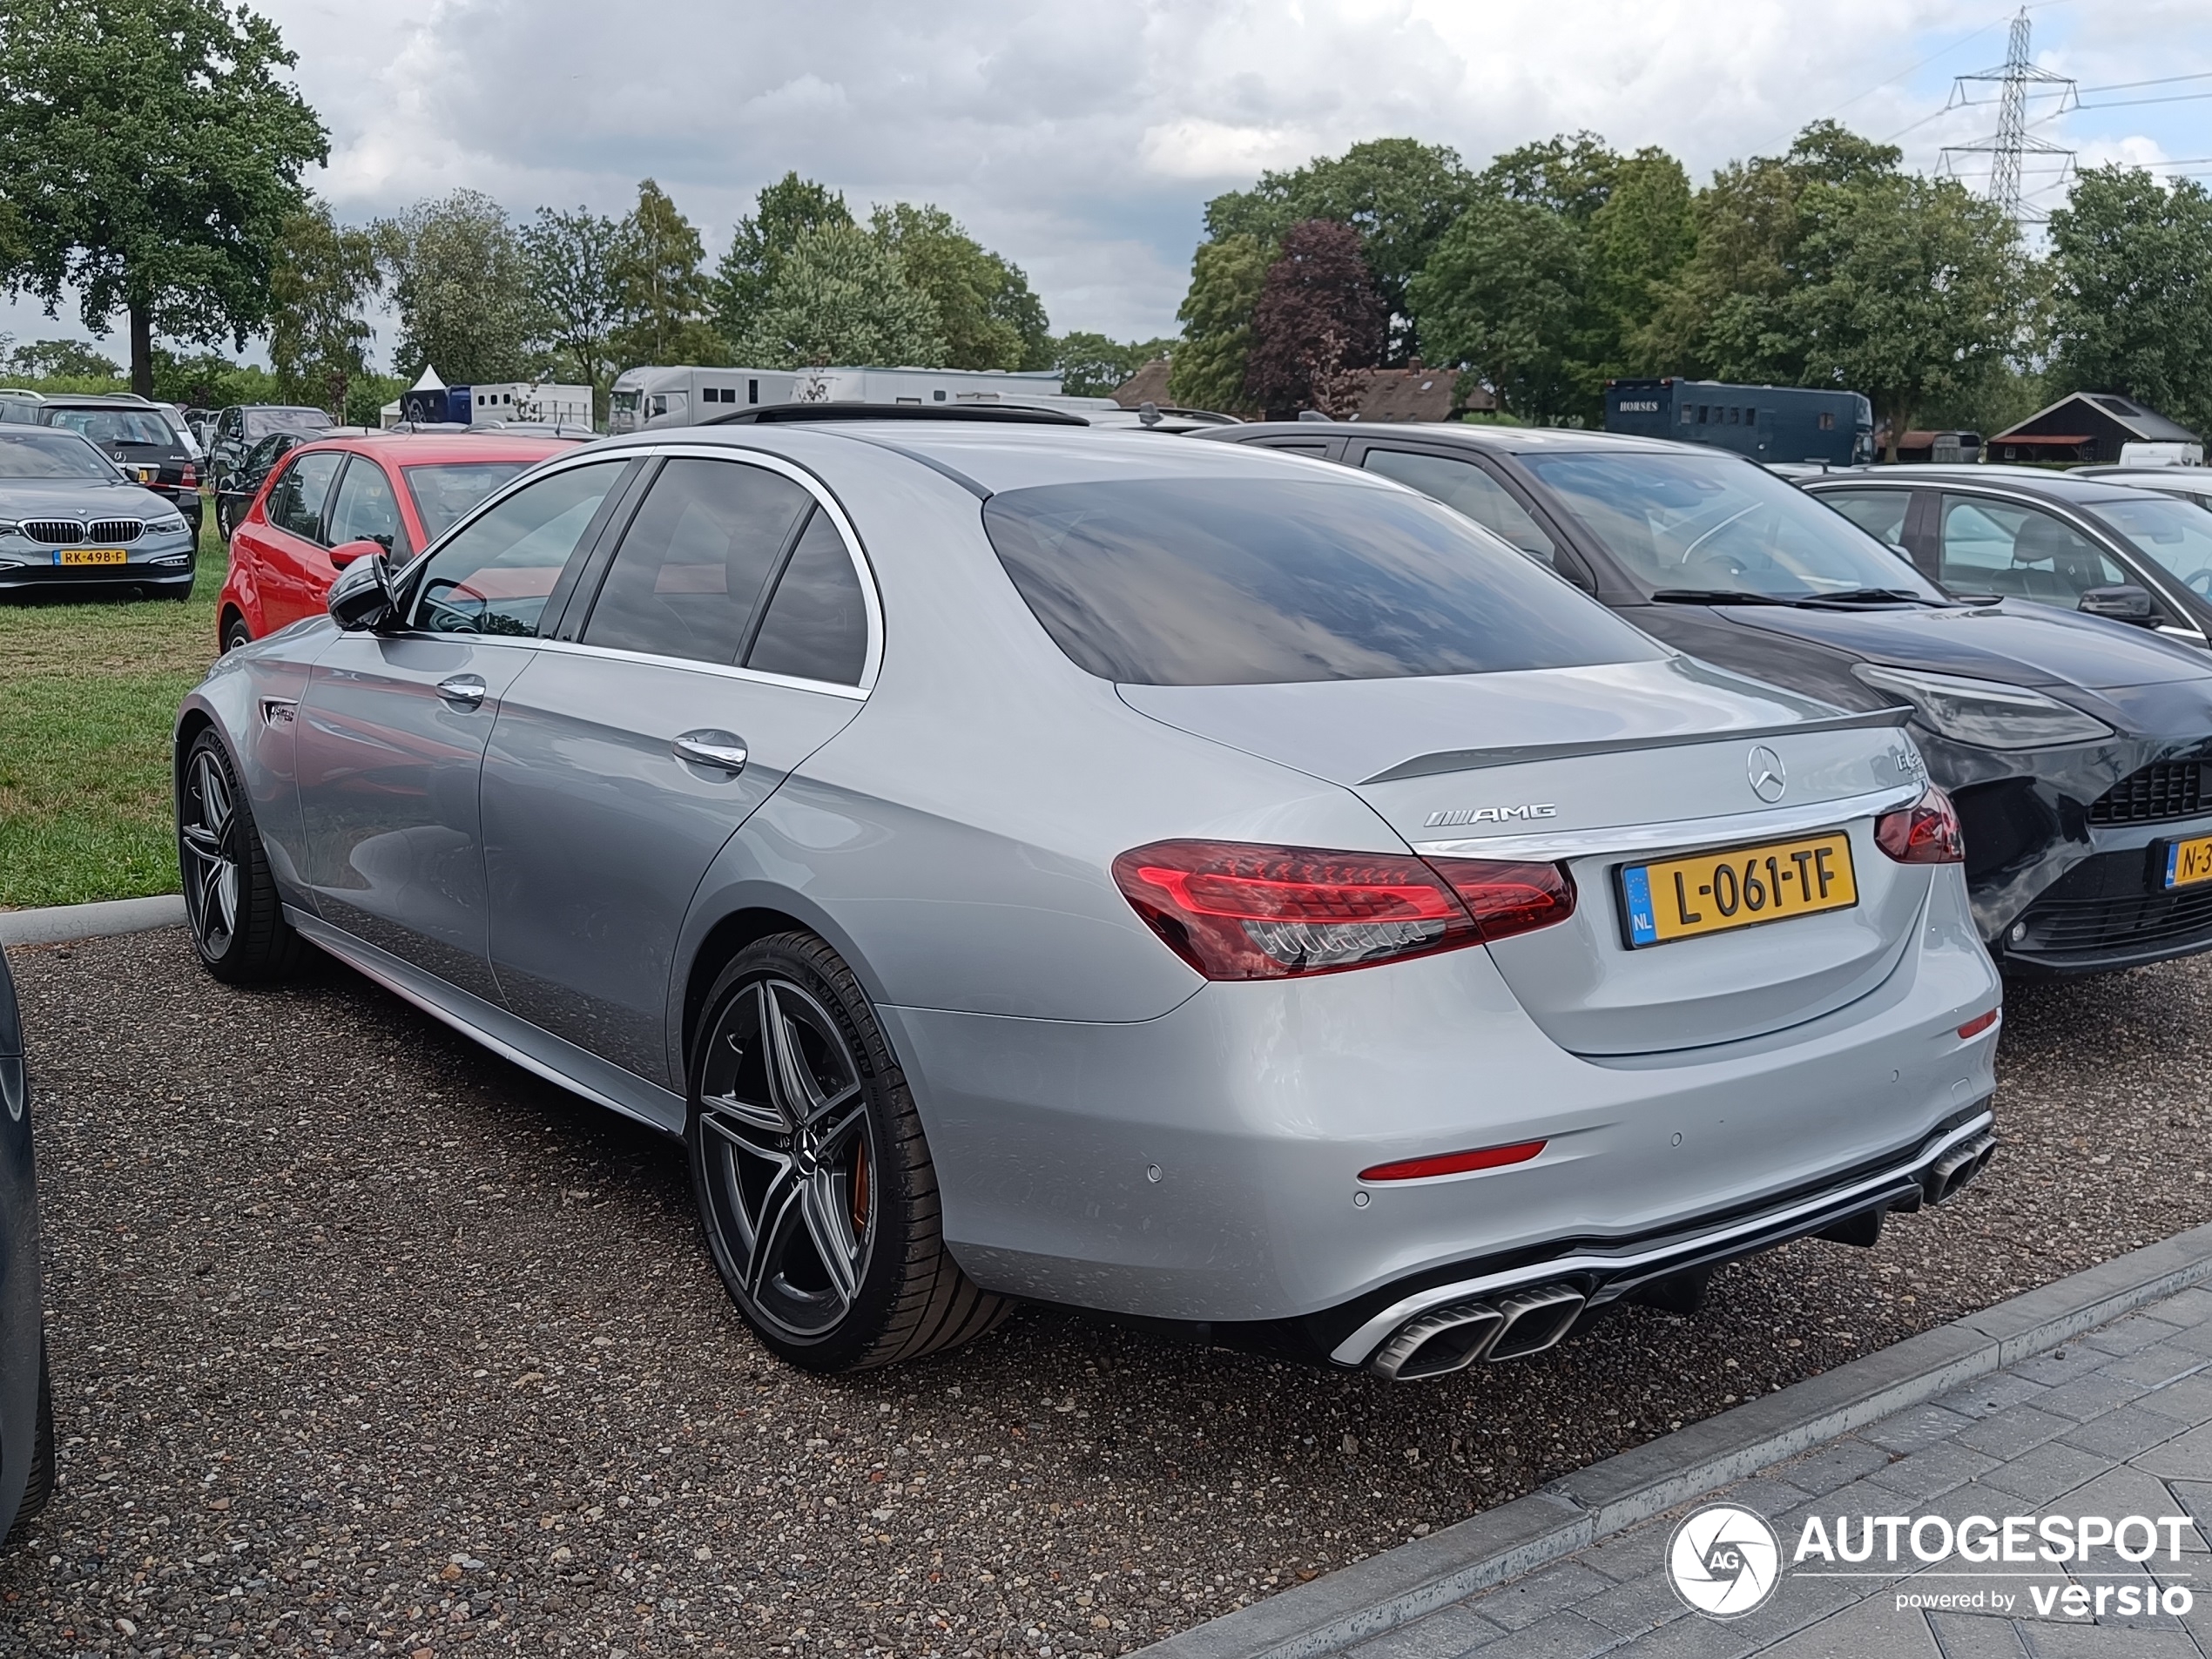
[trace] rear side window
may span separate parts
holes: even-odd
[[[2034,509],[1983,498],[1945,496],[1942,505],[1941,580],[1954,591],[2015,597],[2074,610],[2082,593],[2095,588],[2124,584],[2130,579],[2117,565],[2079,532],[2054,516]]]
[[[1904,529],[1911,496],[1907,490],[1886,489],[1818,491],[1815,498],[1831,507],[1866,532],[1895,549],[1905,549]]]
[[[985,504],[985,526],[999,557],[1034,614],[1070,658],[1089,672],[1116,682],[1157,685],[1257,684],[1466,674],[1654,659],[1662,653],[1648,638],[1460,516],[1422,498],[1355,484],[1272,479],[1124,480],[1043,487],[1001,493]]]
[[[758,671],[849,685],[857,685],[865,665],[868,623],[860,579],[846,544],[826,513],[816,510],[776,586],[745,665]]]
[[[324,543],[323,511],[331,482],[346,455],[341,451],[320,450],[302,455],[283,472],[272,490],[265,515],[276,527],[311,542]]]
[[[1472,461],[1379,448],[1368,451],[1366,468],[1406,484],[1459,511],[1542,563],[1553,564],[1556,552],[1554,542],[1532,516],[1497,480]]]
[[[582,637],[586,644],[735,666],[757,607],[813,498],[800,486],[778,474],[743,463],[681,458],[669,462],[651,489],[613,559]]]

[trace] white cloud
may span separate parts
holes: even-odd
[[[487,191],[522,215],[543,203],[621,210],[649,174],[668,189],[718,251],[759,187],[792,168],[845,191],[856,207],[894,199],[935,201],[1027,270],[1060,327],[1094,327],[1124,336],[1170,332],[1208,196],[1364,138],[1402,133],[1455,146],[1472,164],[1529,139],[1588,127],[1621,148],[1662,145],[1701,176],[1735,157],[1778,152],[1807,121],[1832,114],[1875,138],[1898,134],[1915,166],[1993,125],[1993,109],[1966,109],[1934,119],[1953,74],[2001,60],[2010,6],[1988,0],[1857,0],[1844,12],[1788,0],[259,0],[299,51],[300,84],[333,131],[332,166],[312,181],[347,217],[364,218],[462,185]],[[2093,85],[2212,68],[2212,17],[2200,0],[2134,0],[2125,8],[2070,0],[2034,11],[2038,60]],[[2049,128],[2099,156],[2202,155],[2204,103],[2072,117]]]

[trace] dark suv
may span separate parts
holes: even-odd
[[[295,432],[319,435],[334,423],[328,414],[319,408],[299,406],[251,405],[226,407],[217,415],[208,429],[207,448],[211,482],[219,492],[226,487],[231,473],[243,464],[249,452],[265,438],[279,432]]]
[[[132,395],[49,395],[35,406],[31,418],[37,423],[74,430],[98,447],[132,480],[171,501],[184,516],[196,542],[203,516],[199,462],[165,410],[148,401]]]
[[[1447,424],[1393,426],[1302,422],[1215,428],[1193,438],[1261,444],[1387,475],[1466,514],[1668,644],[1709,662],[1854,710],[1909,705],[1913,733],[1934,779],[1953,796],[1966,833],[1966,867],[1976,921],[1991,952],[2008,972],[2062,974],[2113,969],[2212,949],[2212,655],[2154,631],[2020,598],[1955,597],[1878,539],[1752,462],[1704,448],[1588,431]]]

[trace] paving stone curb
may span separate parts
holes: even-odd
[[[0,946],[53,943],[180,926],[187,921],[183,898],[174,894],[0,912]]]
[[[2070,1339],[2137,1308],[2212,1279],[2212,1225],[2205,1225],[1990,1307],[1563,1477],[1520,1499],[1156,1643],[1143,1650],[1146,1659],[1318,1659],[1581,1549],[1705,1493]]]

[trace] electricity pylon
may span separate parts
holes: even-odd
[[[2074,80],[2038,67],[2029,58],[2030,22],[2025,7],[2010,24],[2007,57],[2001,66],[1956,78],[1946,110],[1978,103],[1968,92],[1969,83],[1998,82],[2000,114],[1997,132],[1976,143],[1945,146],[1939,160],[1939,174],[1954,177],[1953,156],[1987,154],[1992,159],[1987,196],[2017,222],[2040,221],[2047,215],[2022,205],[2022,157],[2029,154],[2062,157],[2061,180],[2071,168],[2074,152],[2027,132],[2026,103],[2031,84],[2060,87],[2055,114],[2063,113],[2079,102]]]

